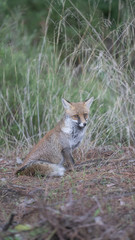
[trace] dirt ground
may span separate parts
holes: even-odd
[[[18,158],[12,154],[9,156],[0,156],[0,215],[0,239],[5,240],[23,240],[27,239],[38,240],[63,240],[67,240],[72,239],[76,240],[85,239],[105,240],[110,239],[131,240],[135,239],[135,147],[118,147],[107,146],[109,147],[96,148],[89,150],[84,156],[80,150],[74,154],[77,163],[74,171],[67,171],[64,177],[44,178],[23,176],[15,177],[14,172],[17,167]]]

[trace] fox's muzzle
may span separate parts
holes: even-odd
[[[86,123],[79,123],[79,126],[80,128],[84,128],[86,125]]]

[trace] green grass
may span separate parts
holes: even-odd
[[[49,40],[47,30],[36,44],[34,42],[36,37],[34,33],[30,35],[26,30],[25,25],[22,20],[22,14],[18,11],[15,16],[8,16],[4,21],[0,31],[0,54],[1,58],[0,79],[0,142],[2,149],[8,149],[19,144],[23,147],[36,141],[52,128],[61,117],[63,113],[63,109],[61,101],[62,96],[71,101],[82,101],[93,95],[95,100],[91,108],[90,118],[86,137],[84,143],[86,152],[91,140],[93,146],[118,143],[129,145],[134,142],[135,105],[134,88],[134,70],[133,59],[134,47],[131,39],[134,39],[133,22],[130,18],[122,23],[116,30],[109,30],[106,25],[108,34],[107,37],[113,40],[113,44],[110,50],[114,49],[111,54],[103,41],[105,32],[98,33],[96,29],[74,5],[72,6],[87,27],[86,32],[83,36],[78,32],[79,40],[78,44],[71,46],[70,53],[66,51],[66,42],[60,47],[55,40],[59,37],[59,34],[62,30],[61,22],[57,22],[57,38]],[[48,13],[48,23],[52,20]],[[67,35],[63,31],[63,37]]]

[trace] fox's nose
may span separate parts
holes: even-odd
[[[80,123],[79,126],[80,127],[82,128],[86,126],[86,123]]]

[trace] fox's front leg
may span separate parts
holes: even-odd
[[[62,151],[62,156],[63,154],[64,161],[69,168],[70,166],[72,170],[74,170],[74,166],[75,162],[72,156],[72,154],[70,148],[64,148]]]

